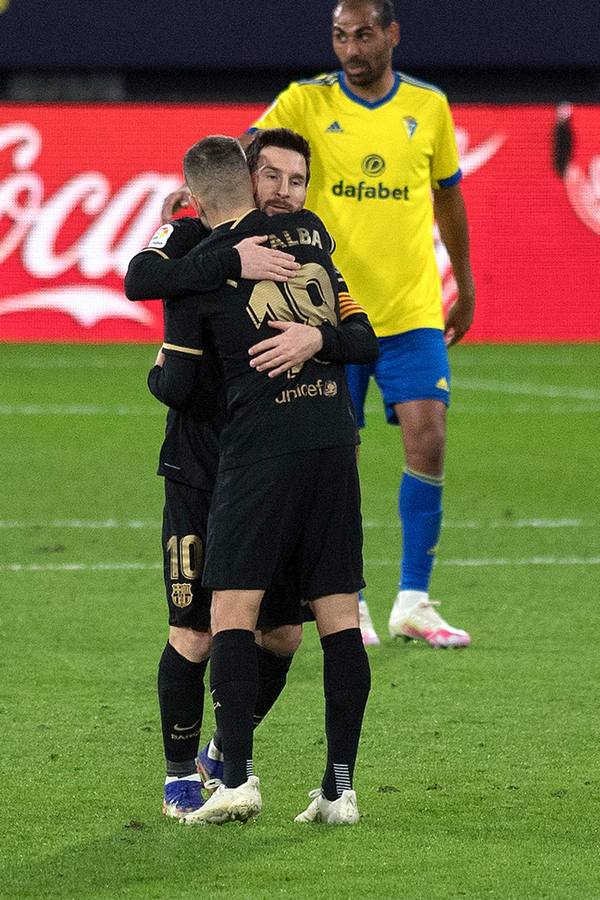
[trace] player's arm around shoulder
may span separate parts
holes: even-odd
[[[202,242],[210,233],[198,219],[184,218],[161,226],[150,241],[149,245],[131,260],[125,278],[125,294],[131,300],[169,298],[174,299],[194,293],[211,292],[220,288],[228,278],[239,278],[241,271],[240,255],[232,247],[203,251]]]
[[[187,217],[170,223],[162,224],[154,234],[145,248],[134,256],[130,261],[124,282],[125,293],[129,300],[158,299],[170,295],[170,291],[174,290],[173,297],[177,292],[177,261],[187,255],[209,232],[197,218]]]
[[[181,410],[187,406],[191,399],[196,381],[197,361],[188,356],[166,352],[163,345],[159,353],[156,364],[150,369],[147,380],[148,388],[155,398],[168,407]]]
[[[350,294],[343,276],[336,270],[338,281],[338,295],[340,324],[336,327],[327,323],[319,327],[323,338],[323,346],[316,358],[322,361],[346,364],[369,364],[375,362],[379,355],[379,343],[365,310]]]
[[[378,341],[367,315],[363,312],[353,314],[346,319],[337,327],[326,323],[319,327],[323,341],[323,347],[316,355],[316,359],[323,362],[330,362],[344,364],[369,364],[375,362],[379,355],[379,348]]]
[[[159,401],[168,406],[177,409],[184,409],[192,399],[196,386],[198,367],[203,357],[203,327],[197,300],[194,295],[177,301],[166,300],[164,304],[164,340],[155,363],[148,376],[148,386],[151,392]]]
[[[269,321],[270,327],[280,333],[249,348],[250,366],[261,372],[266,372],[272,378],[282,374],[294,366],[302,364],[313,357],[319,361],[343,364],[350,363],[370,363],[376,360],[379,352],[377,339],[366,314],[358,306],[337,326],[327,323],[318,326],[286,321]]]

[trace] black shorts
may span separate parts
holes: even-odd
[[[162,534],[164,579],[169,610],[169,625],[200,630],[208,630],[210,626],[211,591],[201,586],[208,515],[212,493],[165,478],[165,501]]]
[[[203,631],[210,629],[211,590],[202,586],[202,572],[209,511],[212,494],[208,491],[202,490],[165,478],[165,501],[162,533],[164,578],[169,614],[169,625]],[[298,624],[312,617],[300,604],[300,598],[296,587],[292,582],[288,585],[282,583],[272,586],[266,593],[261,605],[257,627],[266,630],[284,625]]]
[[[218,473],[209,520],[209,533],[203,584],[215,590],[265,589],[272,583],[294,584],[302,601],[307,601],[331,594],[354,593],[364,586],[362,575],[362,531],[360,511],[360,495],[355,446],[345,446],[289,454]]]

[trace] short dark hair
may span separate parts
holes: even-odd
[[[247,176],[247,169],[244,153],[238,140],[229,136],[213,135],[201,140],[188,149],[184,156],[183,167],[185,179],[192,192],[199,191],[210,202],[221,197],[237,193]]]
[[[384,29],[388,28],[390,24],[396,20],[396,18],[393,0],[338,0],[334,7],[334,10],[341,6],[346,5],[355,6],[369,5],[373,7],[377,15],[379,25]]]
[[[306,185],[310,178],[310,167],[311,153],[310,146],[307,140],[299,134],[287,128],[273,128],[258,131],[246,149],[246,155],[249,171],[254,174],[257,170],[260,153],[267,147],[274,147],[282,149],[295,151],[304,157],[306,165]]]

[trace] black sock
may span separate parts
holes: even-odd
[[[344,789],[351,789],[364,711],[370,688],[370,672],[368,658],[362,642],[360,629],[354,628],[328,635],[321,639],[324,657],[324,683],[327,749],[327,764],[322,783],[322,794],[329,800],[336,800]]]
[[[168,775],[182,777],[196,772],[195,759],[198,749],[204,702],[204,674],[208,663],[208,659],[198,663],[189,661],[175,650],[171,644],[167,643],[160,660],[158,671],[158,692],[164,748]]]
[[[227,787],[236,787],[246,781],[252,766],[253,715],[256,704],[258,680],[257,655],[253,632],[245,629],[232,629],[220,632],[213,637],[211,660],[211,694],[224,757],[224,782]]]
[[[276,654],[268,649],[256,645],[258,669],[258,692],[254,714],[254,727],[257,727],[273,706],[285,686],[287,677],[293,658],[293,654],[285,656]]]
[[[293,659],[293,655],[279,655],[268,649],[256,644],[256,648],[258,668],[258,692],[253,720],[254,728],[258,726],[273,706],[285,686],[289,669]],[[213,742],[218,749],[222,751],[222,739],[218,728],[213,737]]]

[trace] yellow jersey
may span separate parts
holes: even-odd
[[[383,337],[422,327],[443,328],[440,280],[434,255],[432,190],[453,185],[461,178],[452,118],[446,96],[436,88],[394,71],[394,87],[378,102],[367,102],[351,91],[341,71],[290,84],[253,125],[253,129],[287,127],[303,135],[310,142],[312,157],[307,206],[319,215],[336,240],[335,262],[347,280],[351,293],[365,309],[377,335]]]

